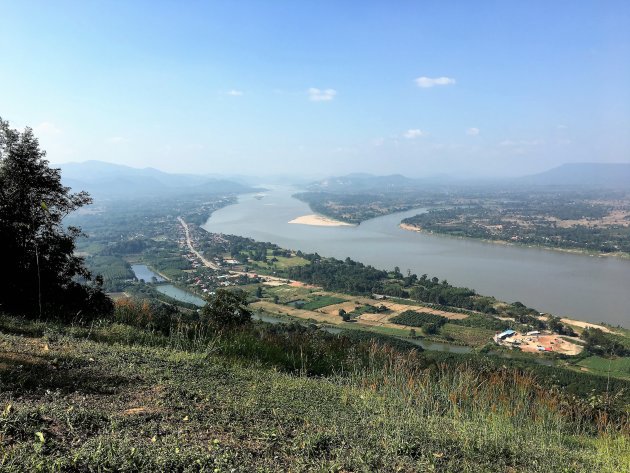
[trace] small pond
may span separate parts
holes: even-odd
[[[164,282],[165,280],[162,276],[151,270],[147,265],[143,264],[132,264],[131,268],[135,276],[139,280],[144,280],[145,283],[158,282]]]

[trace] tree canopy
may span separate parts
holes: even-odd
[[[0,287],[0,311],[54,317],[94,316],[109,312],[113,309],[112,301],[101,291],[101,278],[92,278],[81,257],[74,254],[76,238],[81,234],[80,228],[64,226],[63,221],[68,214],[92,201],[86,192],[71,193],[69,188],[62,185],[60,170],[51,168],[31,129],[27,128],[22,132],[10,128],[8,122],[0,120],[0,250],[2,254],[4,282]]]
[[[208,302],[203,308],[201,312],[202,316],[208,321],[222,327],[241,325],[251,322],[251,313],[247,308],[248,303],[247,298],[247,294],[241,290],[235,290],[217,289],[215,294],[209,296]]]

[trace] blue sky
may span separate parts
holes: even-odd
[[[152,166],[169,171],[258,174],[283,173],[336,174],[357,171],[425,176],[434,174],[473,175],[516,175],[544,170],[565,162],[630,162],[630,2],[624,1],[439,1],[429,2],[225,1],[221,2],[137,1],[4,1],[0,10],[0,115],[16,127],[33,126],[52,163],[97,159],[139,167]]]

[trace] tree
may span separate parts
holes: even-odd
[[[73,193],[61,183],[60,170],[51,168],[31,129],[27,128],[21,133],[10,128],[8,122],[0,120],[0,246],[3,257],[3,272],[8,276],[0,287],[0,310],[44,317],[55,316],[67,318],[76,315],[90,317],[112,313],[114,303],[102,292],[102,278],[92,279],[90,272],[85,268],[83,259],[74,254],[76,238],[81,235],[80,229],[72,226],[64,227],[63,220],[68,214],[92,201],[86,192]]]
[[[422,325],[423,330],[425,334],[430,335],[435,334],[439,331],[439,326],[435,323],[427,323]]]
[[[261,286],[258,286],[256,292],[256,296],[259,300],[260,299],[263,297],[263,290]]]
[[[248,303],[246,293],[241,290],[235,290],[217,289],[215,293],[208,298],[208,303],[201,309],[201,314],[204,319],[221,327],[242,325],[251,322],[251,313],[247,308]]]

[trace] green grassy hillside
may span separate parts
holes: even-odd
[[[302,328],[281,328],[258,324],[217,334],[199,328],[171,327],[168,333],[111,322],[80,326],[47,324],[3,317],[0,321],[0,471],[14,471],[358,471],[510,471],[628,471],[630,460],[627,417],[586,408],[587,404],[569,403],[562,395],[541,385],[535,377],[516,369],[478,369],[469,364],[432,363],[415,351],[399,350],[372,342],[351,341]]]

